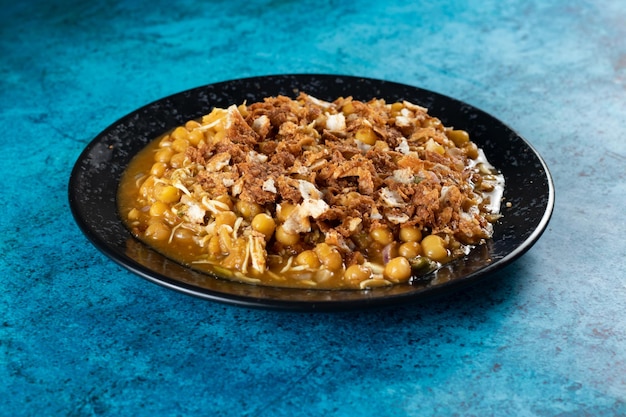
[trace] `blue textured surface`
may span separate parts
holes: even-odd
[[[449,1],[419,4],[318,1],[217,2],[183,1],[53,2],[3,2],[0,12],[0,142],[5,161],[1,165],[3,213],[0,217],[0,414],[91,416],[214,415],[297,416],[301,415],[378,416],[626,416],[626,224],[624,217],[626,182],[626,3],[617,0],[583,1]],[[544,157],[554,176],[557,197],[554,215],[546,233],[530,251],[483,286],[424,303],[384,310],[338,314],[303,314],[244,309],[200,300],[152,284],[118,267],[89,244],[75,225],[67,204],[67,181],[72,165],[89,141],[112,122],[146,103],[195,86],[246,76],[297,72],[332,73],[382,78],[423,87],[469,102],[503,120],[531,142]]]

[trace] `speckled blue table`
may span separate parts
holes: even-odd
[[[0,414],[8,416],[153,416],[157,415],[264,416],[338,415],[348,416],[626,416],[626,228],[626,3],[618,0],[574,0],[401,2],[275,1],[258,2],[142,1],[35,1],[3,3],[0,12],[0,93],[2,210],[0,228]],[[90,244],[75,225],[67,203],[68,174],[81,151],[105,127],[136,108],[167,95],[217,81],[267,74],[307,72],[358,75],[415,85],[461,99],[498,117],[528,139],[545,159],[553,174],[557,196],[554,214],[545,234],[528,253],[481,285],[432,300],[382,310],[329,314],[254,310],[197,299],[147,282],[113,263]]]

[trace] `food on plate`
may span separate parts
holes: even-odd
[[[262,101],[216,108],[199,120],[192,120],[154,140],[132,160],[121,181],[118,197],[120,214],[134,236],[165,255],[188,266],[234,280],[261,285],[326,289],[365,289],[415,281],[491,238],[499,212],[503,179],[466,132],[446,126],[423,107],[407,101],[388,103],[382,99],[363,101],[341,96],[330,103],[301,92],[295,99],[284,96],[268,97]]]

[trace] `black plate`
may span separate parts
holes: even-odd
[[[521,256],[534,244],[546,228],[554,207],[554,189],[551,177],[544,162],[530,144],[501,122],[477,108],[446,96],[411,86],[361,77],[299,74],[256,77],[216,83],[182,92],[162,99],[138,109],[110,126],[96,137],[81,154],[72,171],[69,183],[69,203],[76,222],[91,242],[100,250],[122,266],[155,283],[202,298],[246,306],[299,310],[339,310],[388,305],[420,299],[475,283]],[[496,224],[493,239],[464,257],[435,272],[429,284],[400,285],[363,291],[340,291],[293,289],[257,286],[228,281],[189,269],[161,255],[132,237],[118,216],[116,194],[120,177],[133,156],[150,141],[171,128],[206,114],[214,107],[225,107],[235,103],[259,101],[265,97],[280,94],[295,97],[299,90],[321,99],[332,100],[340,96],[352,96],[360,101],[383,97],[388,102],[407,100],[428,108],[430,114],[441,119],[445,125],[468,131],[473,141],[483,148],[489,160],[503,173],[506,183],[504,198],[511,207],[502,206],[504,217]]]

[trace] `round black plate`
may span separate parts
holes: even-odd
[[[350,76],[298,74],[256,77],[222,82],[185,91],[148,104],[117,121],[97,136],[81,154],[72,171],[69,183],[69,203],[77,224],[94,245],[116,262],[152,282],[195,296],[244,306],[299,310],[341,310],[388,305],[420,299],[475,283],[521,256],[535,243],[547,226],[554,206],[554,189],[551,177],[544,162],[530,144],[501,122],[475,107],[439,94],[411,86],[379,80]],[[503,173],[506,183],[502,210],[504,217],[496,224],[493,239],[464,257],[437,271],[429,282],[421,284],[408,284],[362,291],[326,291],[257,286],[229,281],[189,269],[163,256],[132,237],[118,216],[116,197],[119,179],[132,157],[150,141],[171,128],[210,112],[213,107],[227,107],[232,104],[260,101],[265,97],[280,94],[295,97],[300,90],[321,99],[332,100],[341,96],[351,96],[359,100],[382,98],[389,102],[405,100],[427,107],[430,114],[441,119],[445,125],[468,131],[473,141],[483,148],[490,162]]]

